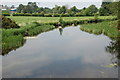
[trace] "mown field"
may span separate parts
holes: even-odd
[[[28,16],[30,17],[24,16],[11,16],[7,17],[10,18],[15,21],[15,22],[21,26],[24,26],[31,23],[32,22],[44,23],[57,22],[59,21],[59,17],[34,17],[30,16],[32,17]],[[94,16],[90,17],[62,17],[64,21],[70,21],[79,20],[83,20],[94,19]],[[100,16],[97,18],[102,19],[112,19],[116,17],[117,16]]]

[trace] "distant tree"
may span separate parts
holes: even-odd
[[[11,8],[15,8],[14,4],[13,6],[12,4]]]
[[[27,2],[29,3],[25,6],[21,4],[19,6],[17,9],[17,12],[20,13],[36,13],[38,9],[38,7],[36,3],[37,2]]]
[[[30,5],[27,5],[25,9],[26,12],[29,13],[33,13],[34,12]]]
[[[19,13],[23,13],[22,12],[25,6],[21,4],[20,4],[18,8],[17,7],[17,12]]]
[[[112,3],[113,2],[108,2],[107,0],[103,0],[101,7],[99,10],[100,15],[103,16],[107,16],[111,14],[111,12],[108,5]]]
[[[76,8],[76,6],[73,6],[73,7],[69,9],[70,14],[71,13],[75,13],[79,12],[79,9]]]
[[[59,14],[63,13],[64,15],[67,11],[67,10],[66,6],[62,6],[61,8],[60,6],[58,13],[59,11]]]
[[[38,7],[36,3],[37,2],[28,2],[28,6],[27,4],[28,8],[31,8],[31,10],[33,13],[37,12]]]
[[[81,17],[82,16],[85,16],[85,12],[86,8],[85,6],[80,12]]]
[[[95,5],[91,5],[86,9],[84,11],[84,15],[89,16],[93,16],[97,11],[98,13],[98,10],[96,6]]]
[[[118,8],[118,2],[112,2],[112,3],[108,5],[109,9],[111,13],[111,15],[117,15],[118,14],[118,10],[119,6]]]
[[[43,11],[45,12],[43,13],[52,13],[52,10],[49,8],[45,7]]]
[[[52,10],[54,14],[57,13],[59,13],[60,6],[56,5],[55,6]]]
[[[37,8],[36,12],[38,13],[42,13],[40,12],[44,11],[44,8],[42,7],[38,8]]]

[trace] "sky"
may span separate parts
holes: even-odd
[[[56,5],[62,6],[63,5],[69,6],[67,7],[69,8],[73,6],[75,6],[79,9],[82,9],[83,7],[87,7],[93,4],[97,6],[96,7],[100,8],[99,7],[101,6],[102,0],[91,0],[93,1],[87,0],[0,0],[0,4],[1,3],[4,5],[9,5],[7,6],[15,5],[16,8],[17,6],[18,8],[19,4],[24,4],[25,5],[29,2],[37,2],[37,5],[40,7],[47,7],[52,8]]]
[[[100,8],[99,7],[101,6],[101,2],[37,2],[37,5],[40,7],[47,7],[52,8],[56,5],[62,6],[63,5],[67,6],[69,8],[74,7],[72,6],[76,6],[78,9],[82,9],[83,7],[87,7],[93,4],[97,6],[96,7]],[[21,4],[27,5],[28,2],[5,2],[1,4],[5,5],[9,5],[7,6],[15,5],[15,7],[18,7],[20,3]]]

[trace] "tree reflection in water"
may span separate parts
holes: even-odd
[[[116,66],[116,68],[118,64],[120,66],[119,63],[118,59],[119,61],[120,59],[120,38],[116,38],[115,40],[111,41],[109,45],[106,47],[106,51],[112,54],[113,56],[113,58],[111,60],[113,64],[117,64]]]
[[[110,42],[109,46],[106,47],[106,51],[112,54],[113,56],[112,60],[111,58],[113,64],[117,64],[116,68],[118,65],[120,68],[120,31],[119,33],[120,29],[120,20],[118,20],[118,26],[117,24],[118,33],[118,37],[114,39],[114,40]]]

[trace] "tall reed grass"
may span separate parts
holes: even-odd
[[[98,35],[103,34],[110,37],[114,38],[115,37],[120,37],[119,34],[120,33],[117,29],[117,21],[103,21],[105,22],[98,23],[94,24],[96,23],[92,24],[85,24],[81,25],[80,29],[84,31]]]

